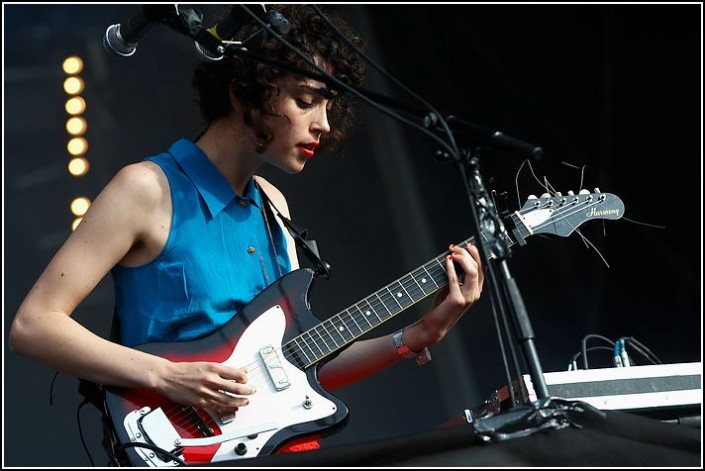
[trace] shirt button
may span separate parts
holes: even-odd
[[[251,255],[255,253],[255,248],[251,246],[250,245],[247,249],[248,254],[250,254]]]
[[[246,201],[248,200],[242,199],[239,200],[239,205],[243,207],[247,206],[248,202]]]

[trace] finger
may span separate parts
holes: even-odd
[[[463,276],[477,277],[478,267],[477,263],[469,253],[463,249],[458,250],[460,251],[456,251],[451,254],[453,260],[459,264],[463,271]]]
[[[223,392],[233,395],[250,395],[256,393],[256,387],[253,385],[239,383],[233,380],[222,380],[214,387]]]
[[[249,404],[249,399],[244,397],[238,396],[222,391],[211,391],[208,395],[207,401],[214,405],[217,408],[224,410],[231,410],[246,406]]]
[[[460,294],[460,281],[457,274],[454,263],[454,258],[455,254],[446,256],[446,267],[448,282],[449,295],[456,294]]]
[[[484,282],[484,272],[483,268],[480,254],[478,248],[474,245],[468,242],[467,249],[471,256],[477,264],[478,282],[479,289],[481,290]]]
[[[216,370],[220,377],[225,379],[234,381],[238,383],[248,383],[248,378],[247,371],[246,367],[238,368],[227,367],[227,366],[221,364],[217,364]]]

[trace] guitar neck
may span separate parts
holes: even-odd
[[[298,353],[302,365],[306,368],[317,363],[327,356],[347,346],[362,336],[448,284],[445,261],[448,252],[444,252],[436,257],[372,294],[298,336],[282,347]],[[470,237],[458,245],[474,243],[474,237]]]
[[[288,342],[285,346],[299,359],[300,365],[306,368],[313,365],[332,353],[345,347],[360,337],[441,288],[448,284],[445,266],[445,258],[449,252],[445,252],[430,261]],[[566,237],[576,230],[579,225],[590,219],[620,219],[624,211],[624,203],[615,194],[582,191],[578,194],[530,197],[523,207],[510,217],[513,224],[512,235],[523,246],[526,238],[534,234],[548,234]],[[486,241],[483,233],[483,244],[486,252],[491,257],[498,253],[499,248]],[[473,236],[458,245],[475,241]],[[509,239],[507,244],[512,245],[516,242]]]

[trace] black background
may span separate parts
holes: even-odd
[[[635,336],[666,363],[702,361],[702,119],[701,5],[360,5],[335,7],[367,38],[369,54],[400,81],[438,108],[543,147],[545,157],[532,168],[558,191],[580,190],[581,166],[585,166],[583,187],[616,194],[625,202],[626,217],[616,222],[591,222],[580,228],[606,261],[575,234],[566,239],[530,238],[527,246],[516,248],[508,264],[521,290],[535,334],[537,351],[545,371],[564,371],[586,335]],[[159,25],[151,29],[132,58],[114,58],[103,51],[100,40],[108,25],[121,22],[139,9],[139,5],[3,5],[4,56],[4,226],[4,340],[20,302],[71,229],[70,200],[80,194],[93,198],[121,166],[161,151],[179,137],[195,137],[201,126],[189,78],[197,62],[190,39]],[[268,168],[261,172],[287,195],[294,220],[308,229],[333,269],[331,281],[318,281],[310,298],[314,312],[323,317],[334,315],[473,233],[467,199],[458,169],[434,160],[435,142],[365,106],[362,123],[341,155],[318,155],[301,175],[291,176]],[[432,349],[435,360],[423,369],[407,361],[359,384],[334,392],[352,409],[349,424],[328,443],[356,443],[432,429],[485,399],[505,382],[488,295],[461,320],[448,339]],[[4,464],[11,466],[88,466],[76,426],[77,380],[59,374],[49,406],[49,392],[53,371],[4,349]],[[68,176],[62,62],[71,53],[84,57],[90,170],[81,180]],[[491,188],[509,195],[507,205],[513,210],[529,195],[544,192],[525,167],[514,183],[523,157],[488,150],[481,157],[482,173]],[[107,337],[112,309],[112,283],[107,278],[75,312],[75,319]],[[81,414],[85,438],[97,464],[104,464],[95,411],[86,408]],[[369,88],[412,103],[387,80],[370,72]],[[421,316],[427,301],[374,332],[387,333]],[[590,367],[611,367],[610,353],[599,350],[589,353]],[[215,7],[199,5],[209,21]],[[631,351],[636,363],[647,364],[646,359]],[[591,339],[589,346],[607,345]]]

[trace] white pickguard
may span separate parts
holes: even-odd
[[[289,426],[313,421],[333,415],[337,409],[335,403],[316,392],[309,384],[305,373],[288,362],[281,353],[281,345],[286,325],[285,312],[278,306],[274,306],[256,318],[244,332],[231,355],[222,363],[234,367],[248,366],[248,384],[256,388],[256,393],[248,397],[249,405],[239,408],[234,419],[226,424],[214,415],[222,434],[213,437],[195,438],[178,438],[176,432],[159,411],[150,412],[154,418],[151,422],[147,419],[142,423],[143,431],[157,444],[168,450],[172,449],[174,440],[179,440],[182,447],[210,445],[220,443],[220,448],[213,458],[213,462],[258,456],[265,443],[278,431]],[[259,354],[261,348],[270,345],[275,347],[282,367],[290,383],[288,388],[278,391],[274,386]],[[137,421],[145,412],[134,411],[126,416],[124,425],[128,430],[137,431]],[[174,466],[174,462],[165,462],[138,448],[138,452],[142,455],[150,466]],[[239,444],[241,454],[234,452]]]

